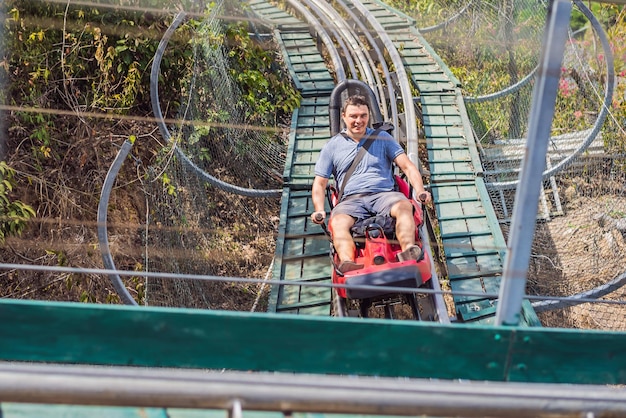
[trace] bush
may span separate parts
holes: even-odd
[[[16,235],[20,235],[26,226],[28,220],[35,216],[35,211],[29,206],[18,200],[11,199],[11,193],[15,186],[14,177],[15,171],[9,167],[4,161],[0,161],[0,244],[4,243],[6,236]]]

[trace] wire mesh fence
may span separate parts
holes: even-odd
[[[66,3],[31,0],[5,1],[0,9],[5,31],[0,34],[0,46],[5,64],[0,71],[3,82],[2,111],[8,122],[0,141],[0,160],[6,157],[21,182],[19,192],[37,211],[24,235],[12,237],[0,246],[0,260],[50,266],[103,266],[98,247],[104,248],[95,231],[104,223],[96,220],[95,208],[110,163],[126,142],[132,142],[132,151],[113,180],[115,184],[104,206],[106,239],[117,270],[134,269],[138,275],[123,280],[139,304],[220,309],[250,309],[257,292],[257,285],[208,284],[191,280],[146,278],[145,273],[159,271],[183,274],[199,273],[263,278],[272,262],[286,146],[286,131],[273,111],[265,121],[258,108],[251,107],[249,98],[237,86],[237,72],[230,67],[227,28],[264,58],[273,54],[271,39],[250,40],[246,13],[226,2],[114,1]],[[121,302],[106,276],[21,271],[13,269],[0,273],[1,296],[55,300],[114,303]],[[270,64],[278,80],[283,69],[278,58]],[[224,187],[251,191],[246,196],[225,191]],[[259,197],[249,197],[256,192],[265,194]]]
[[[204,5],[193,5],[197,25],[182,27],[177,34],[186,39],[193,66],[181,80],[180,111],[168,123],[172,142],[163,141],[153,148],[156,155],[142,177],[147,202],[138,204],[146,218],[143,226],[133,215],[133,227],[113,229],[111,239],[132,242],[135,238],[121,237],[131,229],[139,236],[132,249],[141,253],[137,270],[211,274],[264,276],[271,263],[280,197],[251,198],[233,195],[201,179],[211,177],[241,188],[274,189],[282,186],[282,171],[285,161],[286,137],[265,134],[265,126],[250,124],[249,110],[236,99],[243,94],[235,87],[224,49],[220,47],[220,20],[237,20],[217,1],[204,10]],[[588,2],[592,15],[586,14],[582,4],[576,1],[563,63],[551,137],[528,278],[527,294],[547,298],[579,295],[619,302],[625,300],[620,278],[626,270],[626,135],[623,129],[626,110],[626,26],[624,9],[612,4]],[[461,83],[466,105],[482,158],[484,174],[495,212],[507,237],[526,142],[525,138],[535,75],[544,34],[549,2],[531,0],[405,1],[387,1],[414,17],[423,35]],[[625,316],[621,304],[587,302],[565,307],[538,307],[543,325],[626,330]],[[212,286],[155,279],[147,283],[146,302],[153,305],[221,308],[222,304],[211,300]],[[63,223],[62,210],[42,210],[41,230],[58,221],[58,229],[50,229],[50,241],[67,239],[63,232],[73,226],[82,230],[89,226],[79,218]],[[74,215],[79,205],[54,193],[54,187],[70,198],[79,195],[66,185],[77,176],[62,179],[47,190],[41,185],[38,192],[53,195],[48,207],[67,205]],[[88,189],[98,189],[104,174],[81,162],[78,176],[88,180]],[[94,135],[87,123],[80,131],[93,142],[114,149],[121,136]],[[49,244],[43,263],[60,263],[70,253]],[[80,112],[97,109],[80,104],[65,111],[77,117],[77,127],[94,115]],[[20,153],[36,133],[19,134],[16,127],[8,127]],[[89,237],[76,235],[76,252],[89,252]],[[236,295],[257,290],[253,287],[232,289],[231,308],[242,300]],[[49,25],[48,37],[61,35],[62,20]],[[86,150],[66,155],[64,162],[89,158]],[[111,199],[120,204],[126,186],[119,186]],[[32,151],[44,162],[46,147],[37,145]],[[27,33],[36,39],[39,28],[30,20]],[[100,33],[87,24],[89,35],[101,40]],[[86,24],[67,12],[73,26]],[[31,294],[29,290],[15,290],[8,295]],[[55,278],[69,286],[72,278]],[[53,122],[46,119],[41,124],[53,129]],[[24,165],[22,172],[26,179],[30,173]],[[41,249],[32,249],[32,261]],[[78,88],[72,96],[83,99]],[[96,257],[85,262],[97,266]],[[138,181],[126,175],[127,184]],[[100,4],[109,13],[111,5]],[[173,152],[173,142],[181,154]]]
[[[624,129],[624,53],[622,43],[625,22],[622,7],[575,2],[566,52],[562,63],[557,100],[546,162],[528,276],[527,293],[531,295],[570,297],[585,295],[598,301],[563,307],[541,305],[540,318],[545,326],[626,330],[626,307],[621,304],[604,304],[601,300],[624,301],[624,290],[619,282],[608,294],[602,287],[620,277],[625,271],[626,195],[624,163],[626,136]],[[469,115],[482,159],[485,179],[493,205],[506,239],[514,205],[516,190],[523,157],[526,150],[526,134],[535,73],[537,69],[549,2],[511,1],[436,2],[430,9],[421,8],[416,17],[426,39],[460,80]]]
[[[229,18],[223,2],[213,2],[206,10],[198,10],[205,16],[182,29],[190,38],[188,49],[193,56],[193,64],[182,81],[180,110],[168,128],[170,143],[162,149],[162,156],[149,171],[148,194],[152,209],[147,222],[151,227],[146,232],[145,266],[152,271],[159,271],[230,276],[263,277],[271,264],[280,193],[246,197],[231,191],[228,187],[260,194],[281,186],[286,144],[283,138],[262,126],[250,124],[252,109],[240,100],[244,95],[234,80],[235,74],[229,63],[228,50],[224,48],[224,19]],[[191,307],[198,308],[250,310],[257,286],[207,283],[184,279],[176,280],[146,279],[146,303],[150,305]]]

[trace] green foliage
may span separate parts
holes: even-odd
[[[141,11],[152,3],[155,10],[176,9],[178,2],[170,1],[142,0],[140,8],[132,7],[137,1],[125,2],[124,7],[112,9],[105,5],[44,2],[33,0],[8,0],[4,4],[2,47],[3,55],[0,60],[0,74],[7,88],[1,92],[3,104],[21,108],[7,114],[9,129],[8,147],[13,161],[38,185],[45,185],[46,191],[35,196],[49,201],[38,202],[46,215],[66,217],[62,212],[76,207],[89,211],[83,201],[76,205],[68,204],[66,190],[84,182],[75,182],[72,177],[84,175],[89,170],[102,170],[107,168],[97,164],[109,164],[108,158],[90,160],[91,156],[102,155],[101,150],[93,150],[94,137],[100,136],[101,121],[92,116],[116,114],[144,116],[152,110],[150,96],[150,72],[153,58],[159,42],[173,15]],[[165,103],[179,102],[181,81],[192,64],[190,51],[187,47],[189,27],[183,24],[172,38],[161,65],[159,95]],[[72,198],[96,201],[98,190],[91,188],[84,194],[72,192]],[[17,215],[29,212],[17,201],[12,207]],[[16,197],[30,192],[25,188],[13,192]],[[21,223],[11,226],[17,232]]]
[[[620,15],[623,9],[623,6],[615,4],[610,4],[592,3],[585,3],[595,17],[605,28],[609,28],[619,23],[621,18]],[[572,12],[571,27],[574,32],[588,25],[587,17],[574,6]]]
[[[177,118],[183,117],[192,123],[181,125],[181,137],[186,139],[181,145],[202,167],[211,162],[218,162],[224,167],[238,168],[249,163],[256,167],[257,161],[252,160],[251,148],[258,148],[259,140],[269,144],[282,144],[283,138],[275,134],[281,130],[272,128],[283,124],[300,104],[301,96],[291,81],[285,65],[280,60],[278,45],[268,37],[256,36],[249,33],[256,29],[249,25],[249,20],[243,13],[244,2],[227,1],[218,11],[210,4],[204,18],[189,24],[195,31],[190,44],[196,57],[193,70],[187,77],[181,96],[186,99]],[[215,16],[227,15],[232,19],[216,20]],[[247,126],[263,128],[255,132]],[[249,141],[254,135],[255,141]]]
[[[277,59],[276,51],[252,40],[249,35],[247,23],[239,22],[229,24],[226,29],[224,42],[228,45],[228,56],[230,60],[230,73],[243,92],[243,99],[253,113],[246,115],[254,121],[266,121],[270,114],[273,118],[276,113],[290,113],[300,105],[301,96],[291,83],[285,82],[286,76],[283,69],[277,65]]]
[[[602,8],[608,10],[602,14],[609,17],[605,22],[613,22],[606,29],[613,53],[614,59],[614,65],[616,73],[616,87],[613,96],[613,100],[610,115],[605,125],[603,130],[605,145],[615,153],[626,153],[626,132],[623,130],[626,125],[626,9],[622,6],[604,4]],[[604,62],[603,57],[597,57],[596,63],[601,66]]]
[[[217,29],[200,21],[189,24],[196,28],[196,42],[206,48],[221,49],[228,60],[228,72],[242,93],[240,109],[246,109],[246,117],[249,124],[275,125],[285,114],[289,114],[300,105],[301,95],[289,80],[285,67],[280,61],[277,45],[271,42],[264,42],[251,38],[249,33],[250,27],[244,12],[247,4],[235,1],[225,1],[223,13],[234,18],[241,16],[241,20],[224,20]],[[208,114],[207,123],[229,121],[229,109],[211,108],[205,110]],[[213,3],[208,8],[207,13],[213,13]],[[208,68],[207,73],[216,70]]]
[[[136,291],[135,299],[140,306],[145,305],[146,290],[145,288],[146,282],[145,278],[140,277],[136,276],[131,276],[129,285],[132,290]],[[141,272],[144,268],[143,263],[137,262],[134,267],[134,271]],[[118,300],[107,300],[107,303],[119,303],[119,296],[115,295]]]
[[[385,3],[413,17],[419,18],[420,23],[419,27],[425,27],[439,22],[431,21],[425,21],[424,18],[436,16],[438,20],[446,15],[446,10],[455,8],[458,9],[464,5],[467,1],[451,0],[446,0],[445,2],[434,0],[385,0]]]
[[[172,196],[176,196],[176,188],[175,184],[172,183],[172,181],[167,174],[167,173],[163,172],[160,178],[163,185],[164,189],[167,194]]]
[[[55,148],[55,144],[53,138],[56,133],[54,125],[53,117],[47,114],[22,111],[24,112],[16,112],[15,115],[21,126],[31,127],[31,133],[28,137],[30,149],[31,164],[38,172],[42,172],[44,168],[47,164],[58,160],[58,152]]]
[[[14,176],[16,172],[9,167],[4,161],[0,161],[0,243],[3,243],[7,236],[16,235],[20,235],[25,228],[29,219],[35,217],[35,211],[28,205],[18,200],[12,199],[10,195],[15,186]]]
[[[8,0],[6,4],[8,12],[4,22],[6,38],[10,79],[10,102],[23,106],[54,108],[66,108],[74,110],[102,110],[126,113],[132,110],[146,111],[150,102],[149,89],[150,66],[165,22],[151,14],[124,10],[109,11],[78,5],[69,5],[29,0]],[[160,94],[166,98],[178,94],[181,76],[187,68],[185,64],[190,59],[185,48],[172,48],[162,76],[165,80]],[[173,44],[180,42],[180,38],[175,38]]]
[[[570,131],[583,129],[589,127],[589,118],[594,119],[599,111],[599,101],[603,92],[599,89],[606,83],[606,60],[593,31],[589,29],[585,31],[575,39],[574,43],[578,46],[580,51],[593,51],[584,57],[587,68],[586,74],[580,74],[574,69],[564,68],[561,75],[554,123],[554,129],[558,131]],[[626,121],[626,12],[621,5],[592,3],[590,7],[594,15],[604,26],[612,51],[616,76],[616,85],[613,94],[613,99],[609,114],[602,131],[605,145],[610,153],[624,153],[626,149],[626,133],[624,129]],[[577,18],[580,12],[574,15],[574,25],[581,27],[590,25],[585,17]]]
[[[62,250],[46,250],[46,255],[56,256],[57,266],[64,266],[68,265],[68,261],[66,253]],[[66,286],[68,285],[66,282]]]
[[[96,296],[92,293],[88,292],[87,290],[83,290],[80,295],[79,300],[81,303],[96,303]]]

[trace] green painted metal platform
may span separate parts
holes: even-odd
[[[498,327],[475,324],[440,324],[429,322],[357,318],[222,311],[14,300],[0,300],[0,360],[5,361],[61,363],[144,367],[298,373],[364,376],[560,383],[626,384],[626,333],[533,327]]]

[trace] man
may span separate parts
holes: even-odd
[[[392,216],[396,221],[396,237],[403,251],[397,255],[400,261],[418,258],[421,253],[419,248],[415,243],[415,226],[412,204],[403,193],[394,191],[393,162],[402,170],[415,190],[417,195],[423,197],[425,202],[432,200],[430,194],[425,190],[419,170],[410,160],[400,145],[387,132],[381,132],[372,143],[345,186],[342,200],[334,207],[330,221],[333,232],[333,241],[340,263],[338,270],[343,273],[362,268],[363,265],[355,263],[355,246],[350,230],[356,220],[366,218],[375,214]],[[364,96],[355,95],[348,97],[344,104],[341,115],[346,127],[342,133],[333,136],[321,151],[315,167],[315,176],[312,188],[312,198],[315,212],[310,216],[313,222],[321,224],[326,217],[325,206],[325,192],[330,176],[334,176],[337,185],[341,185],[358,151],[365,143],[367,135],[374,131],[368,127],[369,115],[369,103]]]

